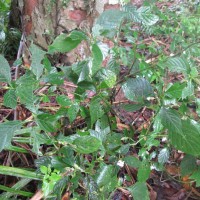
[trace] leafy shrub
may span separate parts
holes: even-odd
[[[194,104],[199,118],[199,109],[200,101],[198,97],[199,77],[198,60],[199,54],[198,31],[194,32],[188,25],[196,22],[197,18],[185,18],[182,14],[177,18],[173,11],[168,10],[161,12],[153,6],[146,5],[139,8],[127,4],[120,10],[113,10],[105,11],[98,19],[93,29],[92,36],[79,31],[73,31],[69,34],[62,34],[57,37],[46,52],[32,44],[30,50],[32,57],[31,67],[20,77],[16,81],[12,80],[9,66],[4,57],[0,55],[0,69],[1,81],[7,83],[7,91],[4,96],[4,106],[16,109],[17,105],[26,107],[32,114],[26,121],[13,121],[5,122],[0,125],[0,150],[13,148],[11,141],[28,142],[32,146],[32,150],[39,158],[35,161],[38,169],[38,174],[42,175],[38,179],[43,179],[43,188],[45,196],[60,199],[66,186],[73,195],[73,199],[111,199],[114,191],[124,186],[116,176],[125,165],[138,169],[137,182],[132,186],[126,188],[135,199],[149,199],[148,189],[146,183],[153,168],[160,172],[170,158],[171,148],[182,151],[187,154],[181,164],[182,175],[191,175],[191,179],[197,179],[198,186],[198,167],[189,168],[190,160],[194,163],[200,152],[200,126],[197,119],[192,116],[187,105]],[[148,127],[143,126],[139,131],[133,129],[134,121],[130,123],[127,129],[119,130],[116,117],[121,118],[113,102],[118,93],[120,88],[129,103],[120,103],[117,108],[128,111],[141,111],[149,108],[153,114],[149,120]],[[56,67],[51,65],[49,57],[58,53],[66,53],[77,47],[83,41],[87,42],[90,47],[91,54],[87,58],[69,66],[62,66],[57,72]],[[72,100],[63,92],[63,85],[66,80],[73,82],[76,86]],[[168,52],[165,51],[165,45],[159,38],[168,37],[172,39]],[[85,124],[83,128],[74,130],[72,128],[77,119],[82,119]],[[55,107],[42,108],[41,103],[50,102],[52,98],[56,103]],[[114,47],[108,48],[101,42],[109,39]],[[148,46],[144,41],[145,37],[150,38],[153,42]],[[106,56],[109,61],[102,68],[102,63]],[[195,33],[191,39],[187,37],[191,32]],[[181,74],[182,79],[177,81],[176,76]],[[45,145],[48,150],[44,152],[41,147]],[[134,148],[138,156],[132,156]],[[123,67],[126,69],[124,74],[120,74]],[[26,177],[20,174],[15,176]],[[26,126],[31,123],[31,128]],[[168,80],[173,77],[173,81]],[[36,173],[33,178],[37,178]],[[128,181],[131,177],[126,177]],[[92,93],[91,97],[88,92]]]

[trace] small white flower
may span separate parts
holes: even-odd
[[[124,161],[120,160],[117,162],[117,164],[120,168],[124,167]]]

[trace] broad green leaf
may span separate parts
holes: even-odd
[[[192,124],[191,121],[187,120],[182,120],[182,131],[180,132],[175,131],[171,130],[169,132],[169,138],[172,145],[176,147],[176,149],[180,150],[191,155],[197,156],[200,155],[200,132],[195,125]]]
[[[102,28],[103,29],[108,29],[106,30],[114,29],[118,29],[116,28],[120,26],[120,25],[123,20],[124,16],[124,12],[123,12],[119,10],[107,10],[103,12],[99,17],[96,22],[96,24],[100,25]]]
[[[144,100],[148,97],[153,96],[153,90],[149,82],[143,78],[136,78],[132,79],[128,79],[122,86],[122,88],[126,98],[132,101],[140,102],[140,101]]]
[[[100,80],[101,81],[102,81],[99,87],[100,88],[111,88],[115,85],[117,77],[116,77],[115,73],[107,69],[103,69],[99,72]]]
[[[33,44],[32,43],[30,49],[32,56],[31,60],[32,58],[32,60],[30,68],[34,74],[35,74],[37,79],[39,79],[43,72],[44,65],[42,64],[41,63],[41,62],[44,58],[44,54],[45,56],[46,52],[40,49],[40,48]]]
[[[189,155],[185,155],[182,161],[181,162],[180,166],[181,170],[181,175],[184,176],[192,174],[197,168],[196,158],[193,156]]]
[[[194,84],[193,86],[191,79],[187,84],[187,86],[183,89],[182,94],[182,99],[184,99],[190,96],[194,95]]]
[[[58,72],[53,72],[55,73],[51,73],[44,77],[44,82],[46,82],[57,85],[62,85],[64,82],[64,77],[62,73]]]
[[[101,70],[101,65],[103,60],[103,56],[101,50],[97,44],[93,44],[92,47],[92,58],[93,56],[92,65],[92,72],[93,76],[100,68]]]
[[[169,58],[165,64],[165,66],[169,68],[170,71],[175,72],[186,74],[189,73],[189,65],[186,59],[179,57],[173,57]]]
[[[74,103],[74,104],[69,107],[71,108],[69,108],[67,113],[70,121],[71,123],[75,120],[80,108],[78,104],[76,103]]]
[[[193,173],[190,177],[190,179],[194,179],[196,182],[196,187],[199,187],[200,185],[200,167],[198,167],[198,170]]]
[[[49,53],[54,53],[56,52],[65,53],[70,51],[77,47],[81,42],[83,40],[83,36],[82,36],[78,34],[75,33],[71,35],[73,36],[71,37],[66,34],[62,34],[56,37],[56,38],[53,43],[49,47]]]
[[[75,41],[79,40],[82,41],[83,40],[87,40],[87,37],[84,32],[79,31],[75,30],[74,30],[70,33],[69,37],[73,40],[77,40]]]
[[[111,182],[112,179],[114,174],[114,166],[110,165],[107,165],[103,166],[99,172],[99,175],[98,173],[96,181],[99,187],[105,186],[106,185],[110,182]]]
[[[139,182],[145,182],[149,177],[151,171],[150,166],[148,163],[143,163],[143,161],[138,169],[138,172],[137,177]]]
[[[70,99],[65,95],[59,95],[61,96],[57,96],[56,99],[57,103],[61,105],[62,106],[70,106],[72,103]]]
[[[171,84],[171,85],[167,90],[165,93],[166,96],[170,98],[181,98],[182,96],[183,89],[184,89],[186,85],[184,82],[183,84],[176,82],[178,83]]]
[[[11,82],[11,76],[10,69],[11,71],[9,64],[5,58],[1,55],[0,56],[0,82],[4,82],[5,81],[9,83]]]
[[[99,200],[100,198],[100,194],[97,183],[90,177],[89,178],[89,182],[87,187],[89,191],[89,195],[88,193],[89,197],[89,199],[94,200]]]
[[[145,104],[139,103],[137,104],[121,104],[120,107],[126,111],[130,112],[134,112],[141,109],[144,105]]]
[[[91,75],[89,67],[89,65],[85,64],[87,65],[83,65],[83,66],[80,73],[77,83],[83,82],[84,81],[88,81],[89,82],[91,80],[90,75]],[[82,86],[82,83],[81,84]]]
[[[101,141],[96,138],[92,136],[83,136],[76,138],[73,143],[75,145],[76,145],[75,151],[79,152],[77,153],[87,154],[92,153],[96,151],[100,148],[101,144]]]
[[[170,153],[168,149],[169,148],[164,148],[159,152],[158,157],[158,162],[162,164],[166,163],[168,161]]]
[[[4,100],[3,104],[7,107],[9,107],[13,109],[15,109],[17,105],[17,99],[16,95],[15,90],[9,89],[11,90],[8,90],[4,96]]]
[[[56,121],[55,117],[50,114],[45,113],[37,115],[36,121],[38,125],[39,125],[42,130],[49,132],[54,132],[56,131],[55,126],[55,121]]]
[[[149,193],[145,182],[138,182],[134,184],[135,185],[127,188],[131,193],[132,197],[133,195],[134,200],[150,200],[149,195]]]
[[[21,123],[20,121],[8,121],[10,122],[5,122],[0,124],[0,153],[5,147],[9,147],[7,146],[11,145],[11,141],[13,136],[14,136],[15,131],[19,130],[20,129],[22,124]]]
[[[162,109],[161,107],[160,114],[159,112],[160,116],[162,125],[172,133],[174,133],[174,132],[182,134],[182,124],[181,119],[179,115],[175,110],[171,109],[167,109],[163,107]]]
[[[133,156],[128,156],[124,158],[125,163],[131,167],[138,168],[141,166],[141,161],[137,158]]]

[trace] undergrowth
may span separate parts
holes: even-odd
[[[42,190],[45,199],[61,199],[62,195],[69,196],[73,199],[112,199],[115,192],[120,189],[129,192],[135,200],[148,199],[151,188],[146,182],[153,170],[160,172],[165,171],[165,166],[169,161],[173,149],[184,152],[184,157],[180,165],[182,177],[188,175],[191,182],[196,182],[196,187],[200,186],[199,173],[200,169],[196,162],[200,153],[200,129],[199,118],[200,114],[199,81],[200,44],[199,6],[195,4],[167,7],[163,6],[159,8],[152,4],[147,3],[139,8],[126,4],[119,10],[110,10],[103,12],[92,29],[92,34],[75,30],[70,33],[57,36],[46,52],[32,43],[30,49],[32,62],[30,68],[24,68],[25,73],[14,80],[10,71],[10,66],[4,57],[0,55],[0,72],[1,90],[5,91],[4,98],[0,105],[15,110],[25,108],[28,114],[27,119],[14,121],[3,118],[4,122],[0,124],[0,151],[4,150],[26,154],[31,154],[35,159],[35,167],[31,168],[11,167],[0,166],[0,173],[22,178],[11,188],[0,185],[0,189],[7,191],[0,195],[1,199],[22,196],[29,198],[34,194],[23,190],[24,186],[32,180],[38,181],[38,188]],[[52,58],[62,53],[70,52],[84,41],[89,47],[90,55],[69,66],[52,66]],[[138,127],[134,126],[139,118],[146,111],[151,114],[146,121]],[[65,88],[66,82],[72,82],[74,89],[70,97]],[[138,113],[138,117],[128,122],[124,119],[131,112]],[[129,172],[133,168],[138,172],[135,177]],[[123,100],[119,101],[116,100],[120,92],[123,96]],[[20,58],[13,64],[23,66]],[[15,144],[24,144],[31,148],[27,149]],[[190,109],[195,108],[196,116]],[[80,121],[83,126],[78,126]]]

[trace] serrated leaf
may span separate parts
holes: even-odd
[[[160,114],[161,122],[163,126],[171,132],[173,133],[176,132],[182,134],[182,124],[181,119],[179,115],[175,110],[171,109],[166,109],[163,107],[162,109],[161,107]]]
[[[44,113],[42,114],[37,115],[36,121],[38,125],[39,125],[42,130],[49,132],[54,132],[56,131],[55,126],[55,120],[56,122],[55,116],[49,115],[51,114]]]
[[[182,120],[182,132],[170,131],[169,132],[169,137],[171,144],[175,146],[177,149],[194,156],[200,155],[200,131],[188,120]]]
[[[184,99],[190,96],[194,95],[194,84],[193,86],[192,81],[190,81],[186,84],[188,85],[183,89],[182,94],[182,99]]]
[[[9,83],[11,82],[11,78],[10,67],[8,62],[1,54],[0,56],[0,76],[1,74],[0,79],[1,82],[7,81],[5,82]]]
[[[100,78],[100,81],[102,81],[100,85],[99,84],[99,88],[111,88],[115,85],[117,77],[116,77],[115,73],[107,69],[102,69],[99,74]]]
[[[74,104],[69,107],[71,108],[69,108],[67,113],[70,121],[71,123],[75,120],[80,108],[78,104],[76,103],[74,103]]]
[[[196,158],[193,156],[189,155],[185,155],[182,161],[181,162],[180,166],[181,170],[181,175],[184,176],[192,174],[197,168]]]
[[[128,79],[122,86],[122,88],[126,98],[132,101],[139,102],[146,99],[148,97],[153,96],[153,90],[150,84],[146,79],[142,78],[136,78],[132,79]]]
[[[126,156],[124,159],[125,163],[131,167],[138,168],[141,166],[141,161],[137,158],[133,156]]]
[[[103,59],[103,55],[101,51],[101,50],[97,44],[93,44],[92,47],[92,58],[93,56],[92,65],[92,72],[93,76],[100,68],[101,70],[101,66]]]
[[[91,101],[90,106],[90,110],[89,108],[90,112],[91,120],[91,125],[92,125],[100,118],[104,115],[104,111],[101,104],[101,98],[97,97],[94,97]]]
[[[138,168],[138,172],[137,177],[139,182],[145,182],[149,177],[151,171],[150,167],[148,163],[141,163],[140,167]]]
[[[134,200],[150,200],[149,195],[149,193],[145,182],[138,182],[133,185],[135,186],[132,186],[128,188],[127,188],[131,193],[132,197],[133,195]]]
[[[98,173],[96,181],[99,187],[101,187],[107,185],[112,179],[113,178],[114,166],[110,165],[107,165],[103,166],[99,172],[99,175]]]
[[[100,25],[102,28],[103,29],[108,29],[106,30],[115,29],[120,26],[120,25],[123,20],[124,16],[124,12],[123,12],[119,10],[107,10],[103,12],[99,17],[96,22],[96,24]]]
[[[169,152],[168,148],[164,148],[159,152],[158,157],[158,162],[162,164],[166,163],[168,161],[170,153]]]
[[[35,74],[37,79],[39,79],[43,72],[44,65],[42,64],[41,63],[41,62],[44,58],[44,54],[45,56],[46,52],[40,49],[40,48],[33,44],[31,44],[30,49],[32,56],[31,60],[32,58],[32,60],[30,68],[34,74]]]
[[[61,96],[57,96],[56,99],[57,103],[61,105],[62,106],[70,106],[72,103],[70,99],[66,96],[64,95],[59,95]]]
[[[4,96],[4,99],[3,104],[7,107],[11,107],[9,108],[15,109],[17,105],[17,97],[15,92],[16,91],[11,89],[9,90],[8,90]]]
[[[169,87],[165,93],[166,96],[170,98],[181,98],[184,87],[185,89],[186,84],[184,82],[183,84],[179,83],[175,83]]]
[[[185,74],[189,73],[189,65],[186,59],[179,57],[171,57],[173,58],[169,58],[165,64],[166,68],[167,66],[171,72],[176,72]]]
[[[193,173],[190,177],[190,179],[194,179],[196,182],[196,187],[199,187],[200,185],[200,167],[198,167],[198,170]]]
[[[87,154],[92,153],[98,150],[101,145],[101,141],[96,138],[92,136],[82,136],[77,138],[73,141],[74,146],[75,144],[76,146],[75,151],[79,152],[77,153]]]
[[[21,123],[20,121],[8,121],[10,122],[5,122],[0,124],[0,153],[5,147],[9,147],[7,146],[11,145],[11,141],[13,136],[14,136],[15,131],[19,130],[20,129],[22,124]]]

